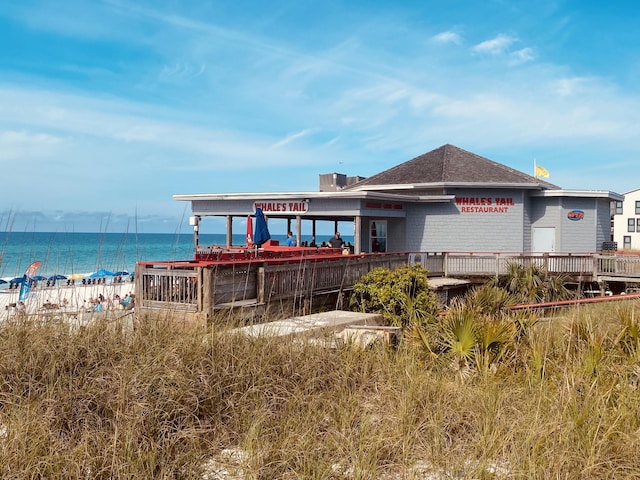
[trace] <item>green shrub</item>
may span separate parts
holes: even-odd
[[[429,321],[438,312],[439,304],[437,295],[428,288],[427,270],[418,264],[390,270],[383,268],[374,269],[362,277],[354,286],[354,294],[352,298],[352,308],[359,311],[382,314],[391,326],[405,326],[413,324],[422,324]]]

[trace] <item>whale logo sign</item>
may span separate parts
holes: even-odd
[[[584,219],[584,211],[580,210],[573,210],[567,213],[568,220],[577,221]]]

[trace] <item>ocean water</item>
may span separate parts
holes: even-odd
[[[55,274],[88,274],[101,269],[112,271],[123,271],[134,272],[136,261],[163,261],[192,259],[194,255],[193,234],[88,233],[44,232],[0,232],[0,277],[6,280],[23,276],[27,267],[34,261],[42,262],[36,274],[48,277]],[[199,245],[224,245],[226,241],[226,234],[200,234]],[[233,245],[245,245],[245,234],[233,235]],[[283,245],[287,236],[271,235]],[[329,240],[330,236],[318,235],[318,243]],[[353,242],[353,238],[344,235],[344,240]]]

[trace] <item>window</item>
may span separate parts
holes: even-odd
[[[635,225],[636,223],[634,218],[628,218],[628,232],[635,232]]]
[[[616,201],[615,204],[615,214],[622,214],[623,212],[623,202],[621,201]]]
[[[624,236],[623,239],[623,249],[629,250],[630,248],[631,250],[631,236]]]
[[[640,201],[635,201],[635,213],[636,215],[640,215]]]
[[[370,251],[375,253],[376,252],[386,252],[387,240],[387,222],[378,220],[379,221],[371,221],[370,226]]]
[[[637,218],[636,221],[636,231],[639,232],[640,232],[640,218]]]

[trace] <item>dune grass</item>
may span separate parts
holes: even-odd
[[[351,344],[332,350],[292,339],[247,338],[222,329],[175,329],[170,319],[144,317],[135,331],[99,321],[75,331],[62,325],[17,321],[0,324],[0,478],[275,479],[616,478],[640,477],[640,420],[637,409],[640,404],[640,338],[637,327],[638,308],[635,302],[562,311],[562,317],[538,323],[503,362],[490,369],[473,368],[466,376],[457,375],[448,358],[438,356],[407,339],[396,351],[382,346],[362,351]]]

